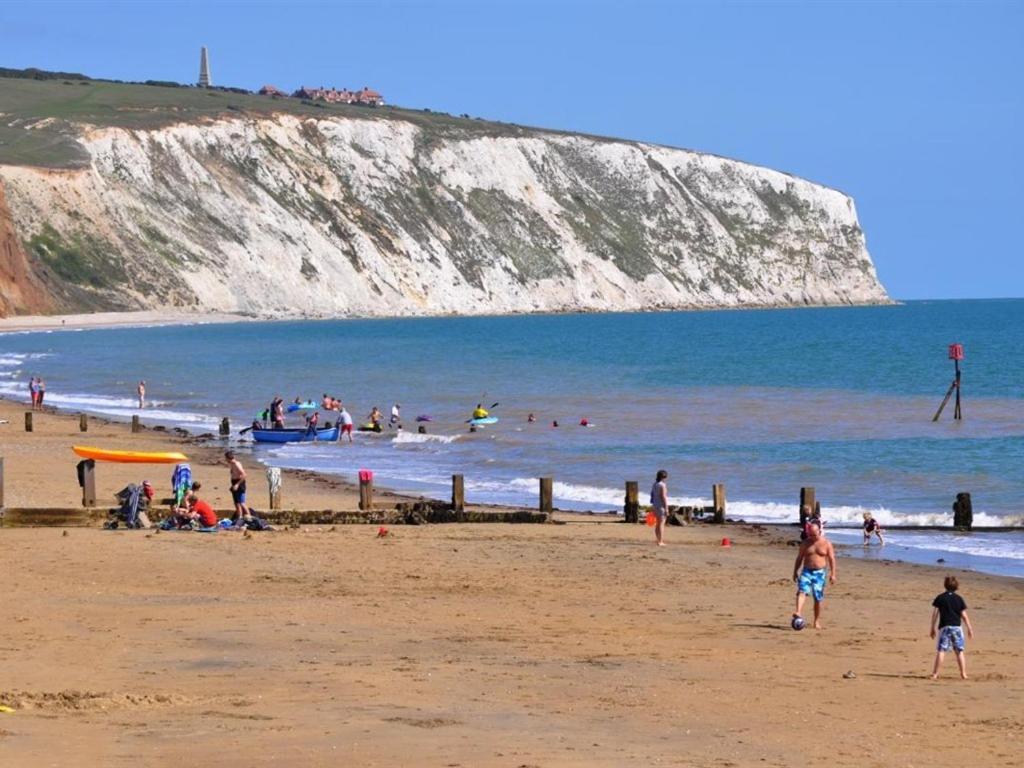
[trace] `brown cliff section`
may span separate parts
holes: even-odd
[[[54,304],[48,291],[36,278],[23,248],[7,203],[3,185],[0,182],[0,316],[7,316],[17,314],[44,314],[54,311]]]

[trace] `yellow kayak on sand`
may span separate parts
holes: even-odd
[[[78,455],[84,458],[102,461],[125,463],[177,463],[187,461],[187,456],[180,452],[153,452],[113,450],[84,446],[72,446],[72,450]]]

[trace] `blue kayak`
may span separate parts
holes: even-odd
[[[289,413],[295,412],[301,410],[315,410],[319,408],[318,404],[312,401],[307,401],[303,403],[292,403],[287,406],[286,411]]]
[[[498,423],[499,419],[498,417],[489,416],[487,417],[470,419],[468,423],[475,426],[484,425],[488,425]]]
[[[252,430],[252,436],[256,442],[265,443],[309,442],[314,440],[314,435],[310,433],[304,428],[288,429]],[[319,441],[337,441],[339,434],[339,427],[317,428],[315,438]]]

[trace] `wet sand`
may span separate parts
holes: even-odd
[[[563,524],[395,526],[381,539],[375,526],[306,527],[262,534],[0,528],[0,555],[5,574],[0,609],[0,703],[15,710],[0,714],[0,761],[3,765],[206,766],[621,766],[625,765],[768,766],[1019,765],[1024,707],[1024,581],[957,572],[979,636],[968,644],[969,681],[960,681],[950,657],[938,682],[927,680],[934,651],[927,623],[945,571],[930,567],[840,559],[839,583],[830,589],[823,632],[789,630],[793,550],[782,533],[737,526],[669,528],[668,547],[657,549],[647,528],[573,517]],[[0,402],[0,432],[8,506],[80,502],[68,441],[159,450],[181,441],[152,431],[132,436],[125,425],[93,425],[81,436],[71,418],[37,417],[37,432],[24,434],[21,407]],[[345,489],[299,477],[285,486],[289,497],[306,506],[335,501]],[[219,448],[184,447],[217,494],[226,494],[226,469],[215,465]],[[101,464],[101,484],[112,492],[136,473]],[[722,534],[733,538],[733,548],[719,547]]]

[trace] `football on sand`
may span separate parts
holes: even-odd
[[[798,616],[793,616],[791,623],[792,628],[797,631],[802,630],[805,626],[805,621],[802,617]]]

